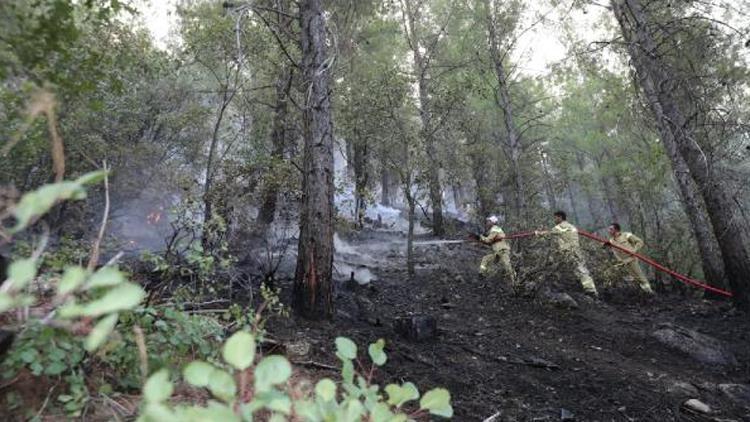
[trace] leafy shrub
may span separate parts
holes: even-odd
[[[202,361],[194,361],[187,365],[182,372],[184,380],[192,386],[208,390],[216,400],[210,400],[206,406],[184,405],[169,406],[168,400],[175,389],[167,370],[163,369],[150,376],[143,389],[145,403],[139,421],[194,421],[198,420],[251,421],[261,413],[270,414],[270,421],[284,421],[288,417],[294,417],[307,421],[359,421],[365,419],[375,421],[407,421],[429,414],[451,418],[453,413],[448,390],[440,388],[433,389],[421,396],[416,386],[408,382],[401,385],[391,384],[385,387],[383,396],[379,386],[371,383],[375,367],[384,365],[387,360],[382,339],[368,347],[372,368],[356,370],[354,364],[357,359],[357,345],[343,336],[336,339],[337,357],[342,361],[341,382],[338,386],[332,379],[324,378],[315,385],[314,392],[301,397],[290,392],[289,380],[292,374],[292,367],[286,358],[276,355],[266,356],[255,364],[256,338],[249,332],[239,331],[227,340],[221,350],[225,365],[216,365]],[[418,408],[406,414],[407,403],[419,400]]]

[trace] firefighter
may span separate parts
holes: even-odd
[[[498,224],[498,219],[495,215],[487,217],[485,221],[486,228],[488,231],[486,236],[480,236],[479,240],[484,243],[492,246],[492,253],[486,255],[482,258],[479,271],[481,275],[486,276],[494,274],[497,270],[496,265],[499,264],[510,278],[512,286],[516,286],[516,274],[510,262],[510,246],[504,238],[505,234],[501,227]]]
[[[556,258],[562,264],[571,267],[579,280],[586,294],[594,298],[598,298],[598,293],[592,277],[586,267],[582,251],[580,247],[578,232],[577,228],[567,221],[566,213],[562,211],[557,211],[553,214],[556,225],[551,230],[535,231],[535,235],[540,236],[550,236],[556,241],[558,255]]]
[[[654,293],[648,280],[642,270],[636,258],[616,248],[612,248],[615,257],[619,262],[638,283],[641,289],[646,293],[650,295]],[[643,240],[629,232],[622,232],[621,227],[618,223],[614,223],[609,226],[608,231],[610,235],[609,243],[604,246],[609,246],[614,245],[632,252],[636,252],[644,246]]]

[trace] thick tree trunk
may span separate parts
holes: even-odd
[[[507,74],[500,49],[496,25],[494,21],[494,13],[489,0],[485,0],[484,3],[487,10],[487,21],[489,53],[493,62],[498,86],[498,90],[495,96],[496,103],[503,113],[503,121],[507,137],[507,141],[503,143],[510,162],[512,182],[513,200],[513,208],[516,220],[520,226],[524,226],[527,214],[526,210],[527,206],[524,177],[521,163],[522,147],[522,141],[520,133],[514,119],[513,105],[511,100]]]
[[[638,80],[656,120],[662,141],[676,169],[678,155],[682,158],[703,199],[720,248],[726,277],[733,291],[735,302],[745,309],[750,308],[750,291],[748,284],[748,274],[750,274],[750,252],[744,240],[743,230],[735,216],[735,207],[727,185],[722,183],[719,175],[703,153],[677,100],[673,95],[674,82],[665,68],[665,64],[658,54],[656,42],[650,32],[649,17],[638,0],[611,0],[612,8],[627,42],[630,55],[638,76]]]
[[[300,16],[303,88],[306,100],[303,110],[304,140],[303,181],[298,254],[293,296],[293,308],[307,318],[332,318],[334,308],[332,274],[333,250],[333,211],[334,207],[333,130],[329,92],[329,73],[326,46],[326,23],[320,0],[303,0],[300,4]]]
[[[271,136],[272,150],[271,156],[272,160],[272,168],[284,160],[284,152],[286,147],[287,137],[287,133],[286,129],[288,110],[288,97],[292,79],[292,73],[291,69],[288,65],[284,65],[280,71],[275,84],[276,92],[276,100],[274,108],[273,124]],[[265,226],[270,225],[273,221],[275,216],[278,197],[278,193],[279,185],[272,178],[264,188],[262,203],[258,217],[258,222]]]

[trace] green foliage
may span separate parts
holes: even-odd
[[[69,373],[83,361],[85,352],[82,344],[74,335],[67,331],[43,325],[38,322],[33,322],[27,326],[25,330],[18,334],[11,349],[2,362],[2,378],[11,379],[21,368],[26,368],[35,376],[45,375],[50,376],[57,376]]]
[[[155,372],[148,380],[144,388],[144,403],[139,421],[194,420],[201,417],[210,420],[235,420],[252,421],[258,412],[265,411],[270,412],[272,420],[282,420],[294,416],[306,421],[350,421],[371,420],[376,422],[413,420],[427,414],[450,418],[453,414],[448,391],[439,387],[424,394],[415,410],[405,413],[404,406],[420,398],[417,388],[411,382],[400,385],[392,384],[385,387],[386,401],[377,385],[371,384],[372,369],[360,373],[353,370],[353,362],[357,357],[357,345],[345,337],[338,337],[335,342],[337,355],[342,362],[342,380],[340,388],[332,379],[324,378],[316,384],[312,395],[301,397],[290,394],[292,367],[285,357],[272,355],[263,358],[253,366],[256,349],[255,337],[248,332],[238,331],[227,340],[223,348],[224,359],[234,374],[215,365],[200,361],[190,362],[183,371],[183,378],[194,387],[207,389],[219,402],[211,401],[205,406],[181,404],[170,406],[167,402],[174,388],[166,371]],[[381,339],[368,347],[374,365],[382,365],[386,359],[384,351],[385,342]],[[250,392],[246,374],[252,368],[253,386]]]

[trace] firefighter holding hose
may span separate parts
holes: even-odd
[[[638,283],[642,291],[650,295],[654,294],[651,285],[643,272],[636,258],[616,248],[612,248],[615,257],[619,262]],[[629,232],[622,232],[621,227],[618,223],[614,223],[609,226],[608,231],[610,236],[609,241],[605,246],[614,245],[632,252],[638,252],[644,245],[643,240]]]
[[[497,270],[498,263],[502,267],[506,274],[510,277],[512,286],[516,286],[516,274],[510,262],[510,246],[505,239],[505,233],[499,225],[497,217],[493,215],[486,218],[485,223],[487,231],[487,235],[479,236],[478,240],[485,244],[491,245],[492,249],[492,253],[486,255],[482,258],[479,271],[481,275],[486,276],[494,274]]]
[[[594,282],[586,266],[581,248],[579,242],[579,237],[577,228],[567,221],[566,213],[562,211],[557,211],[553,214],[556,225],[550,230],[535,231],[534,234],[538,236],[549,236],[556,240],[558,254],[557,259],[561,264],[572,267],[574,273],[579,280],[586,294],[594,298],[598,298],[598,293]]]

